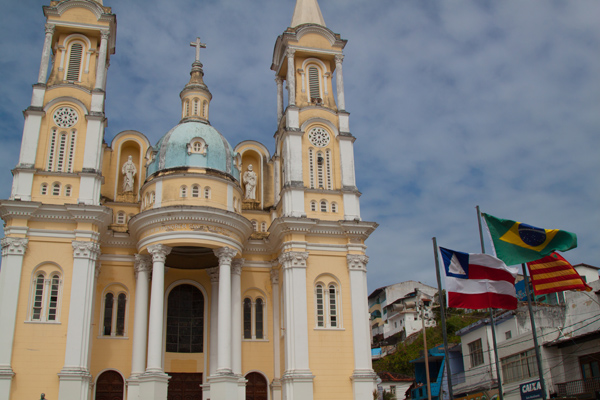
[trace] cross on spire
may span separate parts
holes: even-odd
[[[198,62],[200,61],[200,48],[206,48],[206,44],[202,43],[199,37],[197,37],[196,41],[190,43],[190,46],[196,48],[196,54],[195,61]]]

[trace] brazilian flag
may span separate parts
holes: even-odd
[[[554,251],[566,251],[571,249],[577,247],[577,238],[575,234],[570,232],[554,229],[543,229],[515,221],[502,219],[495,217],[485,213],[481,213],[484,217],[491,235],[497,258],[501,259],[507,265],[514,265],[538,260],[548,255]]]

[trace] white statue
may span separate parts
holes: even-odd
[[[132,156],[128,156],[128,160],[122,167],[122,174],[124,175],[123,182],[123,192],[133,192],[134,188],[134,182],[135,176],[137,172],[137,169],[135,165],[132,160]]]
[[[257,176],[253,169],[252,165],[250,163],[247,170],[243,176],[243,182],[245,186],[245,200],[256,200],[256,194]]]

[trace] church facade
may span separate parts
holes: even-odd
[[[117,133],[109,144],[105,143],[105,90],[110,57],[115,51],[116,17],[101,0],[61,0],[43,7],[47,21],[39,75],[25,118],[21,149],[9,200],[0,200],[0,215],[5,222],[0,279],[0,398],[13,400],[41,398],[65,400],[110,399],[246,399],[250,400],[371,399],[376,377],[371,366],[367,296],[365,241],[378,224],[361,220],[349,115],[345,108],[342,66],[345,40],[327,28],[316,0],[297,0],[291,25],[276,40],[271,69],[275,72],[278,123],[273,154],[261,143],[249,139],[233,146],[208,122],[212,95],[205,82],[199,53],[203,45],[198,38],[189,81],[180,93],[181,111],[179,122],[154,145],[141,133],[133,130]]]

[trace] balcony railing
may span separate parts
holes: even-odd
[[[591,378],[571,381],[557,384],[558,392],[559,397],[572,396],[576,395],[591,394],[595,393],[596,391],[600,391],[600,380],[599,376],[594,378]]]

